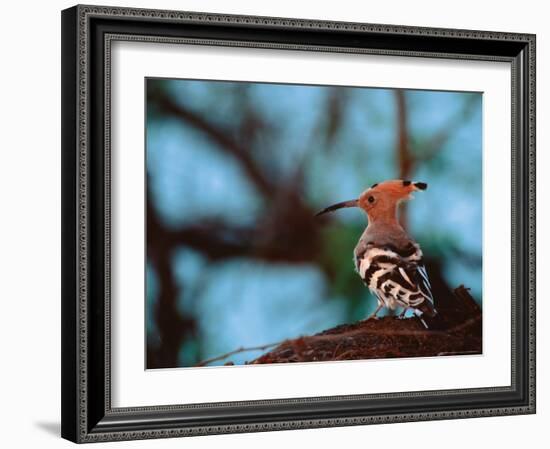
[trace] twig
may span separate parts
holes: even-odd
[[[336,356],[337,352],[340,348],[341,347],[343,342],[341,342],[337,344],[333,352],[332,356],[333,360]]]
[[[281,345],[285,341],[281,341],[273,343],[252,347],[240,347],[236,349],[221,355],[201,361],[195,365],[196,367],[205,366],[211,363],[219,360],[223,360],[231,356],[239,353],[257,350],[264,350],[271,347]]]

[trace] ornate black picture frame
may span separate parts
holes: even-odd
[[[62,436],[74,442],[89,442],[337,426],[535,413],[535,36],[526,34],[319,21],[91,6],[76,6],[62,13]],[[512,65],[512,115],[511,119],[512,149],[512,324],[511,385],[507,387],[285,399],[223,403],[117,408],[111,407],[110,298],[110,59],[111,43],[117,40],[133,40],[162,43],[185,43],[326,52],[339,52],[472,60],[504,61]]]

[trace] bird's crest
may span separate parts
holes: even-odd
[[[317,213],[317,216],[343,208],[352,207],[359,207],[369,214],[369,217],[380,215],[388,216],[394,214],[395,209],[400,202],[412,198],[412,193],[416,191],[427,189],[427,184],[423,182],[414,182],[407,180],[387,180],[387,181],[376,183],[362,193],[358,199],[344,201],[330,206]]]

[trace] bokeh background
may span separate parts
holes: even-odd
[[[354,270],[351,253],[368,220],[359,209],[344,209],[323,219],[314,219],[315,212],[333,203],[354,198],[372,183],[395,178],[428,182],[429,186],[402,210],[401,221],[423,249],[436,300],[463,283],[481,305],[482,294],[482,97],[480,93],[184,80],[150,79],[146,81],[147,108],[146,127],[147,206],[146,315],[148,368],[188,367],[240,348],[254,348],[365,318],[377,304]],[[238,352],[229,358],[236,364],[245,363],[266,351],[259,349]],[[223,359],[205,363],[212,366],[226,363]]]

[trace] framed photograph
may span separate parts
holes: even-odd
[[[62,14],[62,436],[77,443],[535,413],[535,35],[523,34],[75,5]]]

